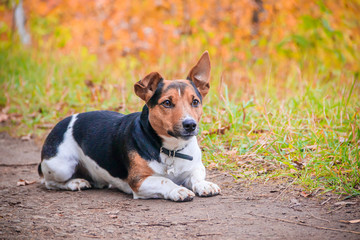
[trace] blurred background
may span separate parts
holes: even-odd
[[[0,0],[0,130],[25,139],[36,138],[40,144],[53,125],[62,118],[76,112],[103,109],[113,110],[127,113],[140,110],[144,103],[133,94],[133,84],[150,72],[158,71],[167,79],[185,78],[188,72],[205,50],[209,51],[212,63],[211,91],[205,102],[201,137],[206,166],[230,171],[236,179],[276,176],[288,176],[297,179],[311,189],[319,186],[359,195],[359,156],[360,122],[359,118],[360,22],[360,0],[325,0],[311,1],[289,0],[211,0],[207,1],[191,0],[112,0]]]

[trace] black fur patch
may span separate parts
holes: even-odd
[[[174,81],[162,92],[166,93],[168,90],[173,89],[180,89],[181,94],[183,94],[185,90],[185,89],[188,85],[186,83],[175,81]]]
[[[154,94],[147,103],[147,106],[151,108],[157,105],[158,103],[158,101],[162,95],[163,91],[164,83],[163,84],[163,79],[161,79]]]
[[[129,152],[136,151],[144,159],[148,161],[154,160],[160,162],[160,155],[161,139],[152,128],[148,120],[148,107],[145,105],[142,112],[133,113],[128,115],[124,115],[116,112],[106,111],[97,111],[78,114],[75,122],[73,126],[73,137],[84,153],[98,164],[102,168],[108,171],[113,177],[117,177],[122,179],[126,179],[128,175],[128,170],[130,165]],[[62,132],[56,131],[50,133],[52,142],[59,142],[57,148],[62,141],[67,128],[65,127]],[[73,177],[81,177],[90,181],[88,172],[78,165]],[[43,149],[54,148],[49,141],[44,144]]]
[[[53,129],[47,137],[43,146],[41,153],[41,160],[45,159],[49,159],[57,154],[58,149],[59,145],[63,142],[64,137],[64,133],[65,133],[71,120],[71,117],[67,117],[58,123]]]
[[[133,134],[134,143],[137,151],[141,157],[148,161],[153,160],[160,162],[160,148],[162,145],[162,141],[155,131],[151,126],[148,119],[149,113],[149,108],[145,105],[141,113],[140,120],[140,126],[137,125]]]
[[[190,83],[193,87],[196,94],[199,98],[201,103],[202,103],[202,97],[200,93],[196,87],[193,81],[191,81],[188,77],[187,80],[189,80]]]
[[[118,129],[122,127],[121,125],[124,115],[116,112],[106,111],[96,111],[92,112],[82,113],[78,115],[73,127],[73,135],[75,140],[85,154],[95,161],[96,161],[99,166],[107,170],[112,176],[116,176],[122,178],[127,178],[127,170],[129,166],[129,160],[126,154],[120,154],[116,151],[117,147],[116,143],[120,145],[122,143],[118,142],[114,143]]]

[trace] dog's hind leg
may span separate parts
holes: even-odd
[[[78,162],[75,158],[71,158],[67,157],[63,158],[59,156],[56,156],[50,159],[44,159],[41,164],[42,171],[46,188],[51,189],[57,189],[70,190],[74,191],[84,189],[91,188],[90,184],[87,180],[79,178],[72,178],[77,169]]]
[[[77,114],[67,118],[58,123],[46,139],[42,151],[42,161],[39,167],[39,172],[44,178],[46,188],[51,189],[78,190],[92,187],[86,179],[77,178],[82,175],[79,170],[79,162],[80,158],[78,146],[72,134],[73,132],[73,126],[77,118]]]

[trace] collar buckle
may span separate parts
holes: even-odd
[[[192,156],[180,153],[178,152],[182,150],[183,149],[177,150],[172,150],[174,151],[164,148],[165,147],[160,147],[160,153],[164,153],[164,154],[169,156],[170,157],[174,157],[172,158],[176,157],[188,160],[193,160],[193,157]]]

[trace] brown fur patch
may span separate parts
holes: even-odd
[[[158,104],[150,109],[149,114],[149,120],[151,125],[154,129],[160,136],[164,136],[169,137],[168,131],[174,132],[178,129],[182,128],[182,121],[186,116],[190,116],[198,123],[200,120],[202,113],[202,107],[200,103],[197,108],[192,106],[192,102],[195,98],[200,102],[195,90],[188,80],[178,80],[174,81],[164,80],[164,84],[163,89],[165,90],[162,95],[159,99]],[[160,104],[166,100],[170,100],[175,107],[170,108],[166,108]],[[174,83],[179,83],[179,86],[178,86]],[[175,87],[168,87],[172,85]]]
[[[126,180],[132,189],[133,191],[137,192],[139,189],[143,181],[154,173],[153,171],[148,165],[147,161],[142,158],[139,154],[135,152],[131,152],[130,155],[131,162],[130,163],[129,173],[127,178]]]
[[[188,79],[192,80],[202,96],[203,98],[208,92],[210,87],[209,82],[211,65],[210,64],[210,60],[209,55],[207,51],[205,51],[197,63],[190,71],[187,78]]]

